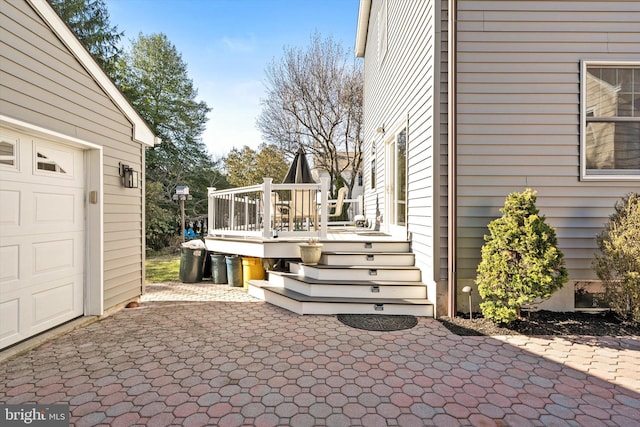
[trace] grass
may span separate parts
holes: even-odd
[[[159,255],[157,256],[150,256],[146,258],[146,283],[155,283],[173,281],[179,281],[180,255]]]

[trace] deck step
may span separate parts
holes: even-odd
[[[300,263],[290,263],[290,271],[296,274],[323,280],[344,280],[348,281],[352,280],[361,281],[370,280],[421,281],[421,271],[417,267],[411,266],[389,266],[345,265],[340,266],[319,264],[317,265],[311,265]]]
[[[378,241],[374,240],[370,241],[328,240],[323,240],[323,251],[330,252],[361,253],[410,253],[411,249],[409,241],[384,240]]]
[[[323,252],[320,263],[326,265],[340,266],[359,265],[378,265],[397,266],[413,266],[415,262],[415,256],[413,253],[391,252],[364,253],[342,252]]]
[[[205,237],[205,244],[209,252],[228,253],[246,256],[264,258],[299,258],[299,244],[304,240],[296,239],[290,239],[282,237],[274,239],[264,239],[259,236],[218,236],[213,235]],[[371,237],[371,240],[326,239],[321,241],[324,252],[377,253],[409,253],[411,249],[410,242],[403,240],[386,240],[390,237]]]
[[[330,315],[347,313],[352,314],[398,314],[433,317],[433,305],[429,300],[422,298],[380,298],[376,300],[361,298],[325,297],[316,297],[302,294],[283,287],[270,286],[269,282],[260,280],[250,280],[248,293],[257,298],[299,314],[323,314]]]
[[[419,299],[426,297],[426,285],[420,282],[409,282],[387,281],[375,280],[377,281],[329,281],[316,279],[291,273],[275,272],[270,272],[269,277],[269,286],[286,288],[299,293],[311,296],[324,297],[338,296],[342,297],[359,298],[400,298]]]

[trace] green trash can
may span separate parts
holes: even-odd
[[[210,254],[211,264],[211,272],[212,282],[216,284],[227,284],[227,270],[225,258],[225,255],[221,254]]]
[[[236,255],[233,256],[226,256],[227,275],[228,285],[235,287],[243,287],[242,259]]]
[[[180,281],[186,283],[193,283],[202,281],[203,273],[203,267],[207,250],[202,248],[196,249],[185,247],[181,247],[181,253],[179,277]]]

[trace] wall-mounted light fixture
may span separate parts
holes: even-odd
[[[119,174],[122,179],[122,183],[123,187],[128,188],[138,188],[138,172],[132,168],[125,164],[119,163]]]
[[[383,133],[385,132],[384,125],[380,126],[376,129],[377,134],[378,133]]]

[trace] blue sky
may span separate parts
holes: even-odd
[[[313,31],[317,31],[324,37],[331,36],[349,52],[354,50],[359,0],[105,0],[112,24],[125,33],[126,45],[141,32],[146,35],[164,33],[181,54],[189,74],[199,92],[199,99],[204,100],[212,109],[203,139],[214,159],[227,154],[231,148],[247,145],[255,149],[262,140],[254,124],[260,112],[260,99],[265,96],[265,69],[270,62],[281,57],[285,46],[307,47]]]

